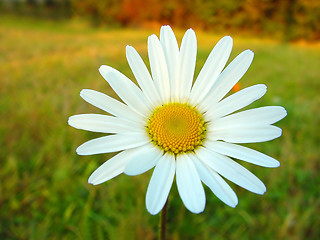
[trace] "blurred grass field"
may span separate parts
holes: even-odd
[[[144,198],[152,171],[135,177],[123,175],[98,186],[92,186],[87,183],[88,175],[112,155],[78,156],[75,152],[76,147],[85,141],[101,135],[74,129],[67,125],[68,116],[81,113],[103,113],[82,100],[79,95],[80,89],[89,88],[116,96],[97,71],[102,63],[114,67],[133,79],[125,57],[126,44],[133,45],[147,62],[147,36],[153,33],[159,34],[159,30],[115,29],[92,29],[78,21],[56,22],[1,16],[0,21],[0,183],[0,239],[155,239],[157,235],[158,216],[150,216],[145,207]],[[281,105],[287,109],[289,115],[278,124],[283,130],[283,136],[271,142],[248,145],[279,160],[282,166],[275,169],[268,169],[248,164],[243,164],[263,181],[268,189],[264,196],[255,195],[231,183],[240,200],[235,210],[223,204],[206,187],[207,201],[205,212],[198,215],[188,212],[180,200],[175,184],[171,190],[168,218],[168,239],[320,239],[320,190],[319,128],[320,84],[320,47],[315,44],[294,45],[275,42],[271,40],[233,36],[234,46],[231,59],[248,47],[255,52],[255,58],[249,70],[240,82],[242,87],[265,82],[269,91],[263,98],[250,106]],[[220,36],[210,33],[196,31],[198,39],[198,54],[197,73]],[[184,30],[175,30],[179,43]]]

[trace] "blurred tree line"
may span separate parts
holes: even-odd
[[[57,19],[68,18],[72,16],[72,6],[70,0],[0,0],[0,13],[6,13],[15,14],[20,16],[27,15],[42,18],[50,18]]]
[[[52,17],[57,18],[77,16],[87,18],[95,25],[138,26],[142,26],[154,23],[157,24],[168,24],[178,27],[190,27],[199,28],[221,32],[236,32],[280,38],[284,40],[295,40],[302,39],[315,41],[320,39],[320,0],[0,0],[0,11],[9,11],[19,13],[30,14],[42,17]]]

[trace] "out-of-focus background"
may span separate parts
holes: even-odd
[[[95,1],[91,0],[0,0],[0,239],[155,239],[157,235],[158,216],[151,216],[145,208],[145,194],[152,171],[135,177],[123,175],[98,186],[92,186],[87,183],[88,176],[113,154],[86,156],[77,156],[75,150],[78,145],[100,135],[74,129],[67,125],[67,120],[70,115],[82,113],[103,113],[82,100],[79,95],[80,89],[89,88],[116,96],[97,71],[102,63],[116,68],[134,80],[125,58],[125,47],[128,43],[137,49],[147,64],[147,37],[155,32],[158,36],[161,24],[171,24],[180,42],[185,30],[190,27],[195,28],[198,39],[198,59],[196,71],[197,74],[215,43],[224,35],[231,35],[234,39],[234,47],[230,60],[248,47],[256,53],[253,64],[240,82],[240,88],[264,82],[268,87],[268,92],[263,98],[250,106],[281,105],[287,109],[289,115],[276,125],[283,129],[283,136],[271,142],[247,145],[281,161],[280,168],[268,169],[242,163],[265,183],[268,190],[263,196],[253,194],[231,183],[239,198],[239,205],[234,209],[223,204],[206,187],[207,203],[204,213],[196,215],[187,211],[179,198],[175,183],[171,191],[168,218],[168,239],[320,239],[320,190],[319,128],[320,84],[320,2],[316,0],[285,0],[281,1],[263,0],[186,0],[120,0]]]

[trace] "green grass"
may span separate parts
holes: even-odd
[[[145,194],[152,171],[135,177],[122,175],[106,183],[96,186],[87,185],[87,176],[112,155],[79,156],[74,152],[78,145],[99,135],[74,129],[67,125],[68,116],[80,113],[102,113],[85,102],[79,96],[80,90],[85,88],[94,89],[117,97],[98,73],[98,67],[103,64],[111,65],[133,79],[132,74],[125,60],[125,45],[133,45],[147,61],[146,38],[154,31],[131,29],[118,30],[106,29],[91,29],[78,21],[56,22],[22,19],[2,16],[0,32],[0,149],[0,239],[154,239],[157,235],[158,216],[149,216],[144,203]],[[207,203],[204,213],[196,215],[187,211],[179,198],[175,184],[171,190],[168,220],[168,239],[317,239],[320,235],[319,173],[320,169],[319,132],[320,81],[319,76],[320,48],[313,45],[304,46],[283,44],[264,39],[234,37],[234,48],[231,59],[249,47],[255,52],[255,60],[241,82],[242,87],[265,82],[269,88],[267,94],[251,106],[282,105],[288,110],[288,116],[278,124],[283,130],[283,136],[271,142],[248,145],[281,161],[281,168],[268,169],[246,164],[242,164],[253,172],[266,184],[268,191],[262,196],[253,194],[231,183],[239,198],[239,205],[234,209],[223,204],[206,187]],[[211,49],[220,37],[211,33],[198,32],[198,73]],[[183,32],[176,31],[180,43]]]

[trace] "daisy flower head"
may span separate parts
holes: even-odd
[[[80,155],[86,155],[119,152],[93,172],[88,181],[94,185],[102,183],[122,173],[129,175],[138,175],[155,167],[146,192],[146,208],[152,214],[157,214],[163,207],[167,199],[175,176],[179,194],[186,208],[194,214],[204,211],[206,199],[202,183],[208,186],[218,198],[231,207],[235,207],[238,202],[237,196],[224,179],[228,180],[256,194],[264,194],[266,188],[262,181],[236,161],[240,160],[266,167],[276,167],[280,165],[278,161],[264,154],[238,144],[269,141],[282,135],[281,129],[272,125],[286,116],[286,110],[279,106],[268,106],[242,111],[238,111],[260,98],[266,93],[266,85],[259,84],[243,89],[227,97],[226,95],[247,71],[253,59],[253,51],[246,50],[240,54],[226,67],[225,66],[231,52],[233,41],[230,36],[223,37],[214,47],[193,84],[197,47],[196,35],[192,29],[187,30],[179,47],[175,36],[170,26],[162,26],[159,39],[155,34],[148,37],[148,52],[151,74],[135,49],[127,45],[126,52],[127,60],[139,86],[115,69],[108,66],[101,66],[99,71],[123,102],[116,100],[105,94],[93,90],[83,89],[79,95],[89,103],[109,113],[109,115],[93,114],[82,114],[69,117],[68,123],[75,128],[109,134],[89,141],[79,146],[76,151]]]

